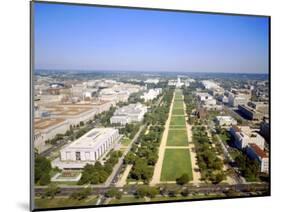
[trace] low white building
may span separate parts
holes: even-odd
[[[122,107],[117,109],[114,114],[111,118],[110,120],[111,124],[117,124],[126,125],[127,123],[138,122],[142,121],[145,113],[147,112],[147,107],[139,103],[135,104],[131,104],[127,106]]]
[[[241,127],[236,126],[232,126],[230,129],[230,133],[232,134],[234,138],[234,142],[235,146],[239,149],[242,149],[246,147],[251,143],[252,143],[256,144],[259,148],[264,149],[264,145],[265,141],[263,137],[254,131],[248,126],[239,126]]]
[[[258,161],[260,165],[260,172],[267,173],[269,172],[269,158],[267,153],[258,146],[257,145],[252,143],[251,145],[250,143],[246,151],[247,154],[250,158]]]
[[[155,99],[160,93],[161,95],[162,89],[160,88],[156,88],[154,89],[149,89],[149,91],[144,93],[141,97],[143,99],[144,99],[145,102]]]
[[[157,78],[152,78],[145,80],[144,83],[149,84],[158,84],[159,83],[159,79]]]
[[[233,107],[237,107],[239,105],[247,105],[251,97],[251,93],[250,90],[245,89],[241,89],[237,90],[236,89],[232,89],[231,92],[228,92],[228,104]]]
[[[208,93],[204,92],[197,92],[196,95],[200,102],[202,101],[211,100],[214,98]]]
[[[222,109],[222,105],[217,105],[217,103],[216,99],[212,98],[214,97],[208,93],[204,92],[197,92],[196,95],[202,106],[204,108],[208,110],[220,110]]]
[[[207,80],[203,80],[201,83],[203,84],[204,88],[209,90],[212,89],[216,89],[220,87],[218,84],[213,81]]]
[[[94,128],[75,141],[70,143],[70,144],[60,150],[60,160],[53,161],[53,167],[56,166],[62,169],[69,168],[73,169],[78,168],[76,169],[82,168],[88,163],[94,162],[98,160],[107,152],[113,148],[116,143],[120,138],[119,134],[118,129],[110,128]]]
[[[245,96],[241,95],[242,96],[236,96],[232,94],[229,94],[228,99],[228,104],[233,107],[237,107],[239,105],[246,105],[248,101],[248,100]]]
[[[223,126],[237,125],[237,122],[233,117],[229,116],[216,116],[215,119],[215,121],[218,125]]]

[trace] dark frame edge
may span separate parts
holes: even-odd
[[[34,158],[35,160],[34,153],[34,145],[33,138],[34,134],[33,125],[33,116],[34,118],[33,110],[34,106],[33,87],[33,80],[34,60],[34,5],[35,1],[31,0],[30,0],[29,5],[30,15],[29,20],[30,18],[30,23],[29,38],[30,38],[29,42],[30,50],[29,48],[30,60],[30,65],[29,63],[30,69],[30,79],[29,77],[30,82],[29,87],[30,91],[30,98],[29,96],[30,102],[29,101],[30,111],[30,121],[29,119],[30,125],[30,139],[29,143],[30,149],[29,148],[30,154],[29,152],[30,166],[30,191],[29,189],[30,194],[29,209],[31,211],[35,211],[35,204],[34,199],[35,195],[34,190]]]

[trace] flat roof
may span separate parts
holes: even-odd
[[[250,143],[249,145],[255,152],[259,157],[264,158],[268,157],[265,151],[263,150],[258,146],[254,143]]]
[[[46,118],[42,119],[36,118],[34,120],[34,125],[36,130],[40,130],[49,128],[50,127],[61,123],[65,121],[65,119],[59,118]]]
[[[105,140],[111,135],[117,131],[117,129],[111,128],[94,128],[75,141],[70,144],[66,147],[65,146],[64,150],[69,149],[89,148],[93,148]]]
[[[85,112],[93,109],[93,107],[80,105],[72,105],[74,104],[67,105],[68,104],[64,105],[48,106],[46,106],[46,110],[49,112],[54,114],[55,115],[67,115],[69,116],[74,115],[78,115]]]

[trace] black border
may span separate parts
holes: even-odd
[[[182,10],[174,9],[153,8],[141,7],[125,6],[117,5],[108,5],[85,3],[59,2],[53,1],[49,1],[31,0],[30,3],[30,45],[30,98],[29,106],[30,106],[30,144],[30,159],[30,191],[30,211],[49,211],[56,210],[79,209],[94,208],[111,207],[122,206],[145,205],[166,203],[187,202],[210,200],[240,199],[244,198],[271,197],[271,16],[269,15],[238,14],[238,13],[211,12],[203,11]],[[33,82],[34,60],[34,3],[51,4],[94,7],[107,8],[133,9],[138,10],[161,11],[164,12],[177,12],[186,13],[207,14],[216,15],[237,16],[260,17],[268,18],[268,67],[269,97],[269,188],[268,195],[245,196],[235,197],[205,198],[185,200],[180,200],[149,202],[123,203],[119,204],[101,205],[74,206],[70,207],[39,208],[35,208],[34,201],[34,171],[33,169],[34,165],[34,161],[33,128],[33,108],[34,104],[33,99]]]

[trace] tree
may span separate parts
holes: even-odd
[[[123,162],[126,164],[134,164],[137,158],[135,154],[131,152],[129,152],[125,157]]]
[[[186,184],[190,181],[190,177],[189,174],[185,173],[182,175],[182,176],[176,179],[177,184],[182,185]]]
[[[52,200],[56,194],[60,193],[60,188],[54,184],[50,184],[47,188],[45,192],[45,196],[50,197]]]
[[[49,176],[51,169],[52,171],[50,160],[47,159],[47,158],[37,155],[35,159],[35,183],[39,182],[39,180],[45,185],[47,184],[44,184],[50,182],[50,174]]]
[[[147,186],[141,186],[139,187],[138,187],[135,194],[137,198],[144,198],[142,197],[146,196],[147,192]]]
[[[181,191],[181,195],[185,197],[188,196],[189,192],[190,191],[186,188]]]
[[[224,180],[225,176],[223,172],[219,172],[213,175],[212,176],[211,180],[213,184],[217,184]]]
[[[71,194],[70,197],[70,198],[75,199],[81,201],[79,200],[86,199],[91,193],[91,188],[84,188],[79,191],[76,191]]]
[[[105,196],[111,198],[115,197],[117,199],[121,199],[122,195],[122,191],[121,193],[118,189],[115,188],[113,188],[109,190],[105,193]]]
[[[149,187],[148,191],[147,189],[147,194],[146,195],[151,198],[154,198],[158,193],[159,195],[159,190],[155,187]]]
[[[41,186],[48,185],[50,182],[50,177],[49,173],[43,173],[40,178],[39,181],[39,185],[43,185]]]
[[[178,193],[178,190],[174,188],[175,189],[170,189],[168,192],[168,196],[171,197],[176,197]]]

